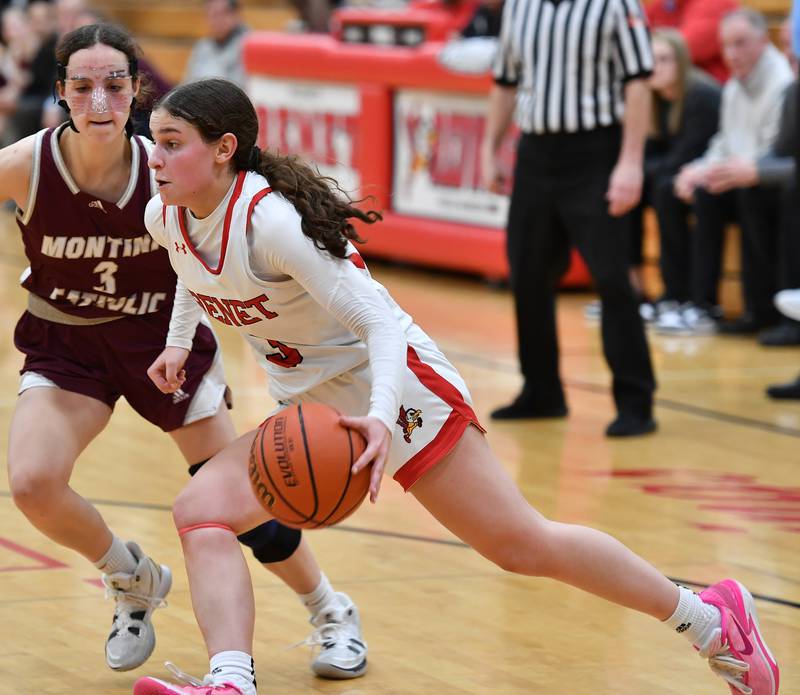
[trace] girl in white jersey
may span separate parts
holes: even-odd
[[[383,473],[391,474],[445,526],[482,555],[511,572],[557,579],[629,608],[649,614],[686,636],[735,692],[775,695],[779,671],[756,627],[752,596],[738,583],[727,579],[697,594],[676,585],[618,541],[594,529],[547,520],[530,506],[489,448],[472,409],[466,385],[434,344],[369,274],[351,242],[358,238],[348,218],[374,222],[378,213],[359,211],[325,180],[295,160],[260,152],[255,146],[258,124],[251,102],[237,86],[223,80],[206,80],[176,88],[165,97],[150,119],[156,146],[149,159],[161,194],[147,205],[146,226],[155,239],[167,248],[180,282],[172,321],[186,337],[202,312],[241,331],[269,371],[271,391],[281,403],[323,401],[348,414],[341,423],[362,433],[368,444],[353,471],[371,465],[370,499],[375,502]],[[173,514],[183,544],[194,607],[211,659],[210,675],[200,682],[172,668],[184,685],[150,677],[136,681],[134,695],[255,695],[255,680],[228,655],[238,655],[238,663],[250,662],[254,619],[252,589],[236,535],[268,518],[250,489],[246,463],[255,432],[249,432],[214,457],[178,496]],[[172,341],[148,372],[164,393],[179,388],[190,344]]]
[[[163,248],[151,243],[143,224],[144,209],[155,190],[146,162],[152,143],[130,134],[130,111],[140,87],[136,44],[127,33],[111,24],[85,26],[64,36],[55,51],[59,64],[58,93],[73,117],[68,126],[42,131],[0,151],[0,198],[17,202],[17,218],[31,267],[23,275],[30,302],[15,331],[15,344],[25,355],[19,397],[9,435],[8,474],[13,501],[37,529],[57,543],[73,549],[98,567],[116,601],[113,625],[105,646],[107,664],[116,671],[136,668],[148,658],[155,644],[151,613],[170,591],[170,569],[151,560],[134,542],[125,543],[113,534],[95,507],[70,487],[71,472],[81,451],[105,428],[117,399],[123,395],[138,413],[170,434],[193,470],[236,438],[224,401],[226,387],[215,339],[207,324],[198,329],[199,354],[187,368],[193,373],[181,393],[166,397],[145,377],[145,370],[164,348],[176,279]],[[254,554],[297,592],[310,613],[317,632],[339,615],[351,633],[358,635],[357,612],[349,598],[332,590],[298,532],[275,523],[259,526],[242,538]],[[320,675],[340,678],[361,675],[366,667],[365,648],[356,657],[346,644],[338,644],[316,658],[311,667]]]

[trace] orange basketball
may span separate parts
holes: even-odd
[[[340,413],[331,407],[316,402],[288,407],[268,419],[259,427],[251,448],[249,470],[251,485],[262,506],[276,519],[286,525],[297,528],[315,528],[333,525],[351,515],[363,501],[369,488],[370,466],[354,475],[350,469],[367,445],[361,434],[339,424]]]

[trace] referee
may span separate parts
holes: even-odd
[[[588,265],[603,305],[601,325],[604,354],[613,375],[613,393],[618,416],[606,429],[607,436],[634,436],[656,430],[651,406],[655,383],[647,342],[627,270],[629,235],[622,217],[638,204],[642,190],[644,142],[648,128],[650,91],[646,82],[653,65],[649,34],[639,0],[506,0],[482,154],[484,182],[490,190],[500,190],[496,155],[513,113],[521,130],[507,228],[507,247],[516,311],[519,359],[525,385],[513,403],[492,412],[492,418],[506,420],[566,416],[567,410],[560,374],[555,312],[555,287],[569,263],[571,245],[575,245]]]

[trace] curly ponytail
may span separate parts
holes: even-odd
[[[285,156],[259,150],[256,146],[258,131],[258,120],[252,104],[243,90],[228,80],[214,78],[189,83],[175,88],[166,95],[157,106],[172,116],[186,121],[196,127],[205,142],[215,142],[228,132],[236,136],[238,145],[232,161],[237,171],[253,169],[267,178],[273,190],[279,192],[294,205],[301,217],[303,233],[313,240],[316,247],[340,258],[345,258],[348,240],[363,243],[350,220],[354,218],[368,225],[383,219],[376,210],[362,211],[354,205],[355,201],[332,178],[324,176],[295,156]]]

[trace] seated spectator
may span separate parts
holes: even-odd
[[[0,34],[4,48],[0,68],[3,83],[0,89],[0,113],[3,121],[2,144],[7,145],[21,138],[15,120],[22,95],[31,81],[30,65],[38,49],[38,39],[31,30],[25,11],[11,5],[2,11],[0,19]]]
[[[769,151],[758,159],[734,158],[717,168],[709,177],[710,190],[722,192],[738,188],[762,189],[763,206],[767,206],[766,215],[774,224],[755,223],[751,228],[759,231],[742,251],[749,254],[747,259],[753,287],[749,289],[755,301],[772,309],[773,298],[777,291],[800,286],[800,236],[797,232],[800,222],[795,197],[795,162],[794,155],[796,143],[798,84],[795,80],[786,90],[777,137]],[[775,326],[759,333],[759,343],[768,346],[800,345],[800,324],[784,315]],[[758,315],[767,315],[767,311],[762,308]]]
[[[10,122],[14,138],[19,139],[34,133],[41,128],[43,109],[46,101],[53,93],[54,78],[56,73],[55,47],[57,38],[56,33],[55,13],[52,4],[43,0],[35,0],[27,6],[27,18],[32,40],[37,47],[28,67],[28,81],[19,96],[15,113]]]
[[[644,4],[649,22],[653,28],[666,27],[677,28],[683,35],[687,42],[692,60],[695,65],[723,83],[728,79],[729,73],[722,55],[719,32],[719,28],[723,17],[740,7],[739,0],[655,0]]]
[[[241,20],[238,0],[204,0],[209,36],[200,40],[195,44],[189,59],[185,75],[185,81],[192,81],[205,78],[218,77],[225,78],[243,87],[246,77],[241,57],[242,41],[248,29]]]
[[[692,238],[692,312],[686,316],[683,332],[698,330],[707,331],[719,315],[718,294],[724,230],[728,222],[737,221],[742,231],[742,277],[745,313],[739,320],[719,327],[725,333],[753,333],[776,322],[778,318],[772,303],[773,291],[764,296],[770,281],[760,254],[762,246],[759,240],[771,238],[780,212],[779,194],[774,187],[763,187],[731,179],[730,172],[743,160],[756,161],[770,152],[778,132],[785,90],[794,77],[788,61],[769,41],[764,17],[754,10],[742,9],[729,14],[723,21],[720,29],[725,60],[731,72],[731,78],[723,89],[720,126],[704,156],[682,168],[675,182],[675,191],[679,198],[691,203],[697,222]]]
[[[658,220],[660,237],[660,267],[664,290],[655,308],[658,316],[680,311],[681,306],[690,300],[690,254],[689,205],[675,196],[672,183],[680,168],[703,154],[718,126],[721,95],[721,88],[713,78],[693,67],[686,42],[679,31],[667,28],[654,30],[653,38],[654,70],[649,82],[653,93],[653,121],[645,152],[645,179],[642,206],[632,214],[633,255],[631,260],[634,271],[631,278],[636,290],[642,293],[642,280],[638,270],[642,263],[642,216],[645,203],[654,206]],[[642,305],[642,316],[648,319],[647,307]]]

